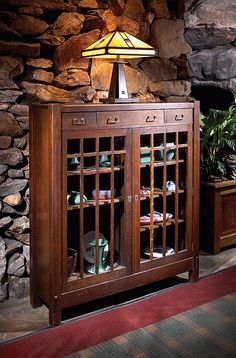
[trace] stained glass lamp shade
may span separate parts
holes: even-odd
[[[102,102],[115,103],[135,102],[135,99],[129,97],[128,92],[124,69],[124,60],[126,59],[155,56],[156,52],[154,48],[126,32],[116,30],[103,37],[82,51],[81,55],[82,57],[111,59],[114,62],[108,98],[101,101],[104,101]]]

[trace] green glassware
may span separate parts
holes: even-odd
[[[76,158],[70,158],[68,162],[68,170],[79,170],[80,168],[80,162],[79,158],[75,157]]]
[[[102,155],[101,154],[99,163],[101,167],[109,167],[110,165],[109,157],[106,155]]]
[[[107,244],[108,246],[108,241],[104,239],[99,239],[98,242],[98,273],[101,273],[106,271],[106,269],[103,262],[104,253],[104,249]],[[93,248],[94,252],[95,263],[96,261],[96,240],[92,240],[91,242],[90,240],[90,244]],[[90,273],[96,274],[96,266],[95,264],[89,267],[88,271]]]
[[[80,192],[75,191],[71,191],[71,193],[68,199],[68,203],[71,205],[80,205]],[[84,204],[87,200],[87,198],[84,194],[83,196],[83,202]]]

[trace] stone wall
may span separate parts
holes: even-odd
[[[177,1],[155,0],[107,0],[1,0],[0,5],[0,216],[0,302],[10,297],[19,298],[29,295],[29,181],[28,104],[32,102],[58,102],[65,103],[98,102],[100,97],[107,97],[111,70],[111,64],[105,61],[81,59],[80,51],[102,36],[118,27],[151,44],[159,51],[155,58],[130,61],[126,66],[129,92],[143,101],[178,101],[187,100],[190,93],[190,83],[186,80],[189,76],[187,57],[191,52],[191,48],[184,39],[184,20],[176,17],[180,8]]]
[[[185,16],[185,28],[186,26],[185,37],[186,40],[193,50],[192,54],[188,55],[188,59],[192,74],[191,82],[193,86],[215,87],[230,91],[236,92],[236,4],[235,0],[190,0],[186,1]]]

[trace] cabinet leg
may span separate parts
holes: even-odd
[[[198,281],[199,277],[199,273],[198,269],[194,269],[194,270],[189,271],[189,281],[196,282]]]
[[[213,255],[219,254],[220,252],[220,245],[218,244],[216,245],[215,243],[213,250]]]
[[[33,308],[36,308],[42,306],[43,302],[39,296],[34,294],[31,294],[30,297],[30,302]]]
[[[194,265],[193,269],[189,271],[189,280],[193,282],[197,282],[199,278],[199,256],[196,256],[194,260]]]
[[[49,309],[49,324],[53,327],[60,325],[61,321],[61,311],[60,307],[58,303],[58,299],[57,296],[52,300],[52,304],[50,304]]]
[[[51,327],[59,326],[61,322],[61,311],[55,311],[57,312],[53,311],[52,313],[52,311],[49,307],[49,323]]]

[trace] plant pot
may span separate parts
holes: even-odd
[[[230,181],[226,181],[215,183],[205,182],[201,182],[201,194],[200,227],[200,249],[209,253],[218,254],[221,248],[236,244],[236,180],[232,180]]]

